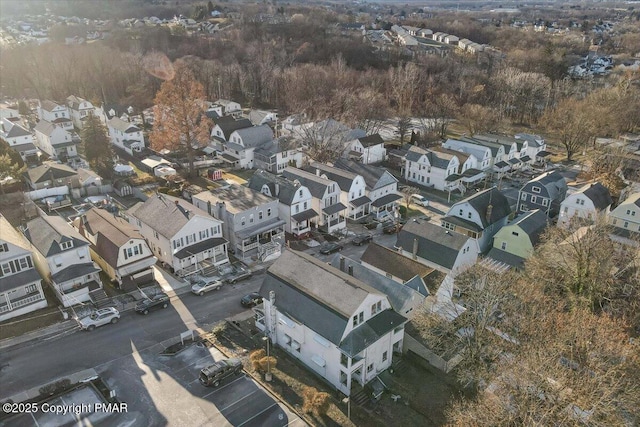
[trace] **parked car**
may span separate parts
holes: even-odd
[[[211,277],[202,277],[198,280],[194,282],[191,288],[192,293],[202,296],[207,292],[214,290],[220,290],[223,284],[222,280],[216,276]]]
[[[219,387],[221,381],[231,376],[240,374],[243,368],[242,363],[239,359],[224,359],[202,369],[199,376],[200,383],[205,386]]]
[[[242,297],[240,302],[242,306],[250,308],[255,306],[261,304],[263,300],[262,296],[255,292],[253,292]]]
[[[319,253],[325,255],[330,254],[341,251],[344,247],[342,245],[334,242],[326,242],[320,246]]]
[[[91,331],[100,326],[111,323],[114,324],[118,322],[120,318],[120,313],[116,308],[112,307],[108,307],[97,310],[89,315],[78,320],[81,329]]]
[[[357,246],[360,246],[366,243],[372,242],[373,236],[367,233],[360,233],[362,234],[358,234],[352,239],[352,243]]]
[[[429,200],[427,199],[423,196],[418,194],[413,194],[409,197],[411,197],[411,202],[415,203],[417,205],[427,207],[425,206],[429,206]]]
[[[135,311],[140,314],[146,315],[151,311],[156,310],[162,308],[167,308],[169,304],[169,297],[165,294],[161,293],[157,294],[150,298],[146,298],[138,303],[136,304]]]
[[[228,275],[223,279],[227,283],[234,284],[238,282],[249,278],[252,276],[252,272],[250,270],[243,268],[239,268],[241,269],[237,269],[232,273]]]

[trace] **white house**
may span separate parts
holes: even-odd
[[[320,213],[320,218],[317,225],[328,233],[346,228],[346,220],[345,213],[347,206],[340,202],[341,192],[339,185],[334,181],[300,169],[289,167],[283,171],[283,176],[293,182],[296,181],[308,188],[312,196],[312,209]]]
[[[39,154],[39,149],[34,145],[35,140],[33,134],[20,125],[8,119],[2,119],[1,123],[0,136],[3,139],[9,144],[9,147],[20,155],[23,161],[27,162],[32,161],[37,161]]]
[[[185,200],[163,194],[156,194],[143,202],[139,202],[127,211],[128,220],[140,233],[144,237],[155,256],[179,275],[188,275],[199,271],[208,266],[223,264],[229,262],[227,251],[227,240],[222,237],[222,221],[214,218]]]
[[[614,209],[609,213],[609,222],[614,228],[614,234],[624,238],[632,236],[637,239],[637,236],[640,236],[640,192],[637,192],[630,195]]]
[[[402,197],[398,192],[398,179],[385,169],[381,167],[370,165],[366,165],[362,163],[343,159],[338,159],[335,164],[335,167],[348,171],[363,177],[365,184],[365,194],[371,201],[369,212],[377,219],[392,217],[395,215],[399,201]]]
[[[220,117],[224,116],[233,115],[239,115],[243,112],[240,104],[236,102],[229,100],[223,99],[219,99],[212,104],[209,108],[214,110],[218,113]]]
[[[49,100],[42,101],[39,101],[38,112],[38,117],[41,121],[43,120],[55,124],[68,131],[73,131],[73,124],[69,110],[65,105],[61,105]]]
[[[258,126],[266,124],[274,124],[277,120],[277,112],[272,111],[260,110],[254,110],[252,109],[249,113],[247,118],[249,119],[254,126]]]
[[[239,129],[253,127],[251,121],[245,118],[237,119],[231,116],[225,116],[215,120],[215,124],[211,132],[211,138],[221,142],[225,142],[230,140],[230,137],[233,132]]]
[[[5,320],[47,307],[47,301],[44,294],[41,283],[42,278],[34,266],[33,256],[31,252],[29,243],[25,240],[23,236],[14,229],[4,216],[0,215],[0,322]]]
[[[391,303],[385,294],[349,274],[301,252],[286,250],[269,269],[260,289],[260,294],[265,296],[263,307],[256,309],[257,317],[256,326],[264,331],[269,339],[326,380],[338,390],[349,397],[355,385],[363,386],[373,380],[383,371],[391,366],[393,354],[402,350],[406,318],[392,309]]]
[[[477,168],[483,171],[489,171],[493,166],[493,157],[491,149],[488,147],[469,142],[451,139],[448,139],[441,145],[445,148],[452,150],[461,152],[472,155],[477,159],[478,163]]]
[[[77,142],[69,131],[58,125],[44,120],[40,120],[35,127],[36,144],[39,149],[53,158],[64,160],[78,156],[77,149]]]
[[[365,164],[370,164],[379,163],[386,160],[386,149],[384,146],[384,141],[379,134],[374,134],[355,139],[346,143],[346,148],[343,153],[342,157],[352,160],[356,160]]]
[[[82,98],[72,95],[66,99],[72,121],[74,126],[79,129],[82,129],[84,125],[84,122],[88,116],[94,113],[95,109],[92,103]]]
[[[138,286],[154,281],[153,267],[157,260],[151,251],[143,237],[137,230],[123,218],[110,213],[103,209],[93,208],[88,211],[73,221],[74,228],[91,243],[90,247],[92,258],[119,288],[129,291],[135,290]]]
[[[589,223],[593,223],[599,216],[605,216],[609,214],[612,201],[609,190],[598,182],[595,182],[584,186],[574,193],[567,195],[565,199],[561,202],[559,216],[557,224],[560,227],[568,227],[572,221],[580,221],[581,225],[587,225],[582,222]]]
[[[452,191],[459,188],[459,184],[461,176],[458,173],[460,162],[458,157],[447,153],[443,153],[431,150],[427,150],[416,146],[411,146],[404,159],[404,178],[408,181],[417,183],[424,186],[431,187],[441,191]]]
[[[253,153],[254,157],[254,167],[258,169],[262,169],[272,173],[279,174],[287,167],[290,166],[301,168],[306,158],[304,153],[298,143],[289,137],[282,137],[272,140],[255,148]]]
[[[353,220],[356,220],[369,214],[370,210],[371,199],[366,194],[366,185],[363,177],[355,173],[313,161],[305,170],[326,179],[332,180],[337,183],[340,189],[340,202],[347,207],[347,217]]]
[[[108,121],[107,125],[111,143],[131,155],[135,152],[141,152],[145,146],[142,130],[133,124],[125,121],[117,117],[114,117]]]
[[[224,159],[235,167],[239,167],[243,169],[250,169],[254,167],[254,150],[258,147],[269,142],[273,139],[273,133],[271,129],[268,125],[260,125],[239,129],[232,132],[228,140],[224,145]]]
[[[292,182],[283,177],[279,177],[263,170],[258,170],[253,175],[248,184],[249,188],[271,197],[278,198],[278,217],[284,221],[285,231],[299,238],[310,232],[312,227],[312,221],[317,223],[318,212],[312,208],[313,200],[312,195],[308,188],[299,182]]]
[[[507,223],[511,210],[508,200],[495,186],[472,195],[452,205],[445,217],[441,218],[441,223],[444,228],[469,236],[477,240],[480,252],[484,254],[491,246],[491,241],[496,232]]]
[[[92,261],[89,248],[89,242],[61,217],[57,216],[41,216],[28,222],[23,232],[35,250],[35,265],[40,273],[51,286],[60,302],[66,307],[92,301],[92,296],[100,293],[104,294],[99,276],[100,269]]]
[[[284,239],[285,221],[279,218],[278,199],[264,194],[256,190],[236,184],[227,187],[214,189],[202,192],[192,196],[192,201],[195,206],[222,221],[223,235],[229,242],[229,247],[236,253],[240,254],[244,257],[246,253],[255,249],[260,252],[260,248],[266,245],[271,245],[275,240]]]
[[[545,163],[551,154],[550,152],[546,151],[547,146],[544,138],[538,135],[520,133],[515,135],[516,140],[520,141],[527,142],[527,146],[520,149],[520,155],[521,159],[527,155],[533,163]]]

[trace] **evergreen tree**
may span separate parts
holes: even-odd
[[[90,115],[87,119],[81,133],[86,158],[92,169],[104,178],[109,178],[112,176],[114,163],[113,159],[114,155],[113,149],[105,127],[97,116]]]

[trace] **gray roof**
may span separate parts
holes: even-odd
[[[92,274],[96,272],[100,271],[100,269],[95,267],[93,263],[84,263],[82,264],[77,264],[71,265],[58,272],[52,276],[52,280],[57,283],[61,283],[80,277]]]
[[[257,147],[268,142],[272,140],[273,136],[273,132],[269,126],[265,124],[266,125],[248,127],[239,129],[235,131],[242,139],[245,148]]]
[[[384,144],[384,141],[381,136],[377,133],[375,134],[369,135],[364,137],[358,138],[359,142],[365,147],[368,147],[381,144]]]
[[[30,247],[28,241],[24,237],[24,236],[17,231],[1,213],[0,216],[0,241],[6,242],[16,246],[22,249],[27,252],[30,252]],[[3,259],[1,252],[0,254],[0,259]]]
[[[483,229],[489,225],[497,222],[510,215],[511,209],[508,200],[495,186],[477,193],[453,205],[450,209],[447,218],[452,212],[455,217],[457,206],[468,202],[478,213],[481,219]],[[492,207],[489,213],[489,206]]]
[[[513,225],[517,226],[525,232],[529,237],[532,245],[536,245],[540,241],[540,237],[548,225],[548,217],[544,212],[538,209],[536,209],[521,214],[514,218],[507,226],[511,226]]]
[[[64,252],[60,247],[61,242],[73,241],[73,246],[65,251],[75,250],[79,247],[89,245],[89,242],[61,217],[57,216],[43,216],[33,219],[27,223],[26,229],[24,235],[41,254],[46,257],[59,253]]]
[[[434,270],[423,264],[405,256],[397,251],[377,244],[378,243],[371,242],[361,257],[361,261],[373,266],[394,276],[399,278],[404,281],[408,281],[417,276],[421,278],[426,276]]]
[[[30,136],[31,134],[30,132],[21,126],[16,124],[13,124],[10,129],[8,133],[6,135],[7,138],[11,138],[23,136]]]
[[[389,309],[381,312],[368,320],[363,324],[351,331],[340,344],[340,349],[352,358],[357,355],[370,345],[397,327],[403,325],[407,320],[405,317],[393,310]]]
[[[30,181],[33,183],[40,183],[49,181],[53,178],[55,180],[75,176],[77,176],[77,172],[67,165],[54,163],[47,163],[28,170],[25,173]]]
[[[196,215],[201,216],[217,221],[202,210],[197,208],[190,203],[180,198],[174,197],[164,194],[157,194],[150,197],[145,202],[137,204],[127,211],[129,214],[145,223],[154,230],[160,234],[168,238],[172,237],[179,231]]]
[[[61,106],[61,105],[49,100],[44,100],[39,102],[42,109],[50,112],[54,110],[56,108]]]
[[[465,153],[473,155],[479,160],[477,161],[482,161],[487,150],[491,151],[489,147],[485,147],[480,145],[469,142],[458,140],[453,139],[449,139],[443,144],[450,146],[446,148],[448,148]]]
[[[529,146],[538,148],[539,147],[544,143],[544,138],[538,135],[522,133],[520,133],[515,135],[515,138],[528,141]]]
[[[547,189],[550,199],[556,199],[561,192],[566,192],[567,186],[565,178],[561,175],[559,171],[555,170],[541,174],[537,177],[532,179],[526,183],[523,187],[521,191],[526,191],[525,189],[530,187],[534,184],[538,184],[543,186]]]
[[[271,195],[278,198],[280,202],[288,206],[292,203],[296,193],[296,191],[300,189],[300,186],[296,186],[293,182],[260,169],[255,172],[249,180],[248,187],[260,193],[265,185],[268,187]]]
[[[579,192],[583,194],[587,197],[593,202],[594,206],[597,210],[603,210],[612,204],[611,196],[609,190],[600,183],[596,182],[597,183],[588,184],[580,189]]]
[[[423,299],[430,294],[423,282],[416,290],[376,272],[349,258],[344,257],[337,253],[331,261],[331,265],[335,268],[340,269],[341,259],[344,259],[344,271],[348,272],[350,267],[354,277],[363,281],[387,296],[393,309],[400,314],[406,314],[408,310],[413,304],[414,298],[419,297]],[[422,282],[420,277],[418,281]]]
[[[39,273],[35,268],[30,268],[26,270],[23,270],[18,273],[7,276],[0,277],[0,292],[5,292],[14,289],[19,288],[23,288],[24,286],[41,280],[42,278]]]
[[[255,153],[261,154],[265,156],[271,156],[278,153],[291,150],[294,150],[298,148],[298,143],[287,137],[279,137],[261,145],[255,149]]]
[[[224,140],[228,140],[231,134],[235,131],[240,129],[252,127],[253,126],[250,120],[246,119],[239,119],[237,120],[231,116],[224,116],[215,121],[216,125],[218,125],[222,131],[224,136]]]
[[[292,167],[287,167],[283,172],[283,176],[292,181],[296,180],[300,182],[300,184],[306,186],[314,197],[322,199],[327,191],[327,187],[331,185],[332,181],[321,177],[303,170]]]
[[[276,296],[276,308],[284,313],[313,330],[334,344],[339,345],[343,334],[351,317],[370,294],[382,295],[377,290],[357,279],[307,254],[286,249],[268,270],[260,290],[261,295],[268,297],[270,291],[274,291]]]
[[[427,155],[428,151],[417,146],[411,146],[405,156],[406,160],[414,162],[418,162],[423,155]]]
[[[470,238],[469,237],[428,222],[419,222],[409,221],[398,234],[396,246],[401,247],[405,251],[410,253],[413,251],[414,239],[418,240],[417,256],[433,263],[449,269],[453,268],[459,253]]]
[[[45,120],[39,120],[34,129],[39,132],[43,134],[48,136],[51,135],[57,126],[52,123]]]
[[[339,186],[342,191],[350,191],[353,182],[356,178],[357,174],[334,167],[329,166],[318,162],[312,162],[309,166],[304,168],[305,171],[314,174],[319,170],[320,176],[324,175],[329,179],[335,181]]]
[[[274,199],[254,189],[236,184],[231,184],[230,186],[222,188],[218,188],[196,194],[193,198],[214,204],[218,202],[224,202],[227,211],[231,213],[236,213],[243,212],[256,207],[262,206],[274,200]]]
[[[428,150],[426,155],[428,159],[431,166],[440,169],[447,169],[452,158],[455,157],[457,158],[457,155],[453,153],[454,150],[441,149],[437,150]]]
[[[524,268],[525,259],[516,255],[494,247],[487,253],[487,257],[504,264],[520,269]]]
[[[267,116],[272,113],[270,111],[260,110],[251,110],[249,113],[248,117],[251,122],[255,125],[260,125]]]
[[[398,182],[398,179],[396,178],[384,168],[379,167],[341,158],[334,163],[335,167],[357,174],[363,177],[367,190],[374,190]]]
[[[129,122],[123,120],[118,117],[113,117],[115,118],[110,119],[108,123],[109,126],[124,133],[130,133],[139,132],[141,129],[136,126],[136,125]]]

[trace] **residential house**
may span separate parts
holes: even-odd
[[[256,126],[265,125],[263,124],[274,125],[277,121],[277,112],[272,111],[260,110],[256,110],[252,109],[249,113],[247,118],[251,121],[252,125]]]
[[[162,194],[156,194],[143,202],[139,202],[127,211],[128,220],[140,233],[146,240],[153,253],[161,262],[179,275],[188,275],[199,271],[208,266],[229,263],[227,248],[228,241],[222,237],[222,221],[214,218],[201,209],[182,199]]]
[[[579,221],[582,225],[586,225],[595,222],[596,218],[608,215],[610,211],[612,200],[609,190],[598,182],[594,182],[581,187],[578,191],[567,196],[561,203],[559,216],[557,225],[561,227],[568,227],[571,222]]]
[[[449,153],[444,153],[425,149],[415,146],[411,146],[405,156],[404,169],[404,177],[407,181],[412,182],[428,187],[432,187],[441,191],[452,191],[460,188],[460,181],[461,177],[458,173],[460,162],[458,157]]]
[[[35,250],[35,266],[43,277],[51,286],[60,302],[66,307],[93,301],[100,294],[105,295],[99,276],[100,269],[92,262],[89,247],[89,242],[61,217],[57,216],[41,216],[28,222],[23,232]]]
[[[298,168],[302,167],[304,161],[306,157],[299,145],[298,142],[288,137],[282,137],[272,140],[254,149],[254,167],[258,169],[262,169],[272,173],[279,174],[288,166],[293,166]]]
[[[320,177],[331,180],[337,183],[340,189],[340,202],[347,207],[347,218],[354,220],[359,219],[369,214],[371,200],[366,194],[366,185],[363,177],[355,173],[313,161],[305,170],[313,174],[319,175]]]
[[[211,136],[212,138],[222,142],[230,141],[230,137],[233,132],[239,129],[252,127],[253,125],[250,120],[245,118],[237,119],[233,117],[221,117],[215,121],[215,125],[212,129]]]
[[[102,177],[92,170],[83,168],[78,168],[77,170],[78,180],[80,187],[86,188],[91,187],[97,187],[97,189],[93,190],[91,195],[95,195],[100,192],[99,189],[102,185]]]
[[[73,225],[76,230],[91,243],[90,249],[92,258],[119,288],[129,291],[134,290],[137,286],[149,283],[154,280],[154,272],[153,267],[157,260],[141,234],[124,218],[94,207],[74,220]]]
[[[478,241],[470,236],[456,232],[426,221],[416,220],[407,223],[398,234],[396,246],[402,255],[442,272],[458,274],[477,262],[479,251]]]
[[[637,240],[640,235],[640,192],[637,192],[630,195],[614,209],[609,213],[609,223],[614,227],[613,236],[612,237],[617,241],[621,241],[627,244],[630,237]]]
[[[85,121],[89,115],[92,115],[95,111],[93,104],[85,99],[72,95],[66,99],[72,121],[74,126],[79,129],[82,129]]]
[[[386,160],[386,149],[384,146],[384,141],[380,135],[376,133],[376,134],[360,137],[346,143],[346,147],[342,157],[346,158],[350,160],[355,160],[365,164],[372,164],[379,163]]]
[[[300,238],[308,234],[317,222],[318,213],[312,208],[313,198],[309,189],[298,181],[294,182],[283,177],[279,177],[263,170],[258,170],[252,176],[248,183],[248,187],[265,195],[278,198],[278,217],[285,221],[285,231],[291,234],[295,237]]]
[[[67,131],[73,131],[73,124],[69,110],[65,105],[61,105],[49,100],[42,101],[39,101],[39,105],[37,110],[39,121],[45,121],[58,126]]]
[[[27,169],[27,170],[23,175],[28,186],[33,190],[56,187],[74,185],[78,182],[78,172],[67,165],[49,162],[43,164],[34,168]]]
[[[566,195],[567,191],[567,184],[565,178],[557,171],[551,171],[542,174],[535,178],[529,181],[520,189],[519,194],[517,208],[517,213],[521,213],[530,210],[539,209],[546,213],[550,218],[556,217],[560,210],[560,206]]]
[[[442,146],[436,146],[429,150],[427,150],[432,152],[431,156],[437,156],[438,158],[446,160],[455,156],[458,159],[459,163],[458,169],[454,175],[449,175],[444,181],[450,186],[457,186],[463,194],[466,190],[465,185],[470,186],[485,178],[486,173],[480,169],[477,158],[472,154],[449,149]],[[435,168],[436,173],[439,168]]]
[[[29,244],[20,233],[15,230],[5,217],[0,214],[0,322],[5,320],[47,307],[47,301],[44,294],[41,283],[42,278],[34,266],[33,256]]]
[[[35,142],[33,134],[17,123],[5,118],[1,120],[0,138],[4,139],[12,150],[18,153],[25,163],[30,163],[37,162],[40,152],[33,142]]]
[[[398,202],[402,197],[397,191],[398,179],[396,178],[384,168],[344,159],[338,159],[335,163],[335,167],[348,171],[363,177],[365,184],[365,195],[371,200],[370,213],[377,219],[381,219],[387,217],[393,217],[396,213]]]
[[[268,125],[261,125],[244,128],[236,130],[231,134],[228,141],[222,145],[224,145],[223,159],[234,166],[244,169],[252,169],[254,166],[254,150],[258,147],[269,142],[273,139],[273,133],[271,129]]]
[[[234,116],[238,116],[242,113],[242,109],[240,104],[236,102],[229,100],[223,99],[219,99],[212,104],[210,108],[216,111],[220,117],[225,116],[233,115]]]
[[[425,298],[429,296],[429,292],[423,280],[420,276],[415,276],[405,283],[398,282],[387,276],[383,273],[377,272],[348,257],[337,254],[333,257],[330,263],[333,267],[358,279],[374,288],[387,296],[393,310],[402,315],[410,319],[424,308]]]
[[[527,143],[526,147],[520,148],[519,147],[521,160],[525,156],[529,156],[533,163],[542,164],[546,164],[548,157],[552,154],[546,150],[547,148],[545,140],[541,136],[537,135],[522,133],[514,135],[516,139]]]
[[[266,195],[256,190],[236,184],[232,184],[227,187],[213,189],[209,191],[204,191],[192,196],[192,203],[198,208],[208,213],[222,222],[223,235],[229,242],[229,248],[235,253],[241,253],[243,257],[249,251],[259,248],[264,245],[270,245],[277,239],[284,238],[285,221],[279,218],[279,203],[277,198]]]
[[[385,294],[366,283],[305,253],[286,250],[268,270],[259,293],[265,296],[262,309],[257,310],[256,326],[264,331],[271,341],[329,382],[339,391],[349,396],[356,385],[363,386],[371,382],[383,371],[391,366],[394,353],[402,350],[406,318],[393,310],[390,300]]]
[[[493,162],[494,158],[492,151],[489,147],[484,146],[471,142],[452,139],[447,139],[442,145],[442,147],[452,150],[461,152],[472,155],[477,159],[477,169],[484,171],[490,171],[494,164]]]
[[[145,148],[144,138],[142,130],[134,124],[125,121],[117,117],[114,117],[108,121],[107,125],[111,143],[117,147],[125,151],[130,155],[140,152]]]
[[[477,240],[480,252],[483,253],[487,252],[491,246],[491,241],[496,232],[506,224],[511,213],[511,209],[507,199],[495,186],[488,189],[478,192],[452,205],[445,217],[441,218],[441,223],[444,228],[469,236]]]
[[[494,134],[478,134],[471,137],[464,137],[460,139],[490,148],[492,151],[494,170],[499,162],[506,162],[509,166],[510,170],[516,170],[522,167],[519,155],[518,146],[516,139]]]
[[[18,120],[20,119],[20,115],[18,109],[14,108],[12,108],[6,105],[2,105],[1,107],[0,105],[0,120],[7,119],[11,119]]]
[[[283,172],[283,176],[291,181],[298,181],[302,185],[308,188],[312,196],[312,202],[311,209],[320,213],[318,227],[329,233],[344,229],[346,226],[346,218],[344,214],[348,207],[340,202],[341,192],[339,185],[334,181],[329,179],[323,178],[317,174],[313,174],[297,168],[288,167]]]
[[[35,126],[36,146],[41,150],[51,157],[65,161],[69,158],[78,157],[77,146],[80,141],[69,132],[62,127],[44,120],[40,120]]]
[[[296,136],[303,141],[306,145],[319,143],[331,150],[339,151],[344,156],[348,156],[349,151],[347,148],[354,144],[357,139],[367,137],[366,132],[361,129],[353,129],[348,126],[333,119],[327,119],[307,126],[298,126],[296,132]]]
[[[524,267],[524,261],[532,255],[535,247],[540,242],[540,238],[550,221],[543,211],[537,209],[522,213],[517,216],[494,235],[493,246],[486,256],[500,264],[520,269]]]

